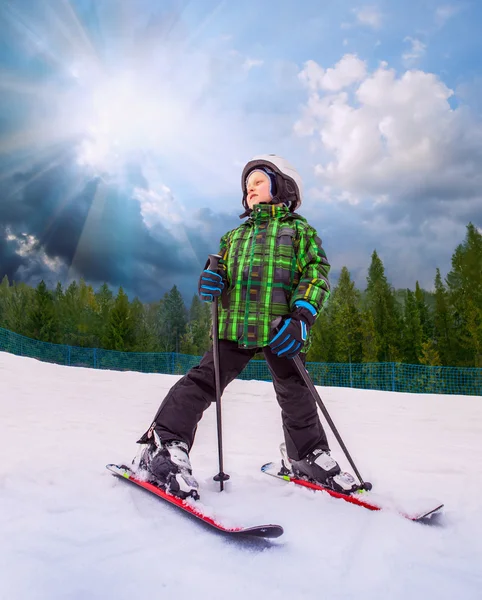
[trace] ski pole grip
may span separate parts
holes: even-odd
[[[273,335],[277,333],[278,328],[282,322],[284,317],[278,316],[271,322],[271,326],[272,332]]]
[[[208,264],[207,268],[216,273],[219,265],[219,261],[221,260],[221,256],[217,254],[210,254],[209,257]]]

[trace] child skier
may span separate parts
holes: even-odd
[[[262,350],[271,373],[278,403],[281,408],[286,451],[294,473],[344,492],[352,492],[354,480],[349,474],[341,473],[339,465],[330,455],[328,442],[318,415],[315,401],[292,360],[299,352],[303,361],[309,341],[309,332],[330,293],[328,274],[330,267],[316,231],[304,218],[294,212],[302,203],[302,183],[299,174],[285,159],[274,155],[261,155],[253,158],[244,168],[241,179],[245,222],[222,237],[220,244],[220,269],[216,273],[206,267],[199,279],[199,295],[207,303],[220,296],[219,319],[219,370],[221,393],[240,373],[255,354]],[[203,357],[199,365],[195,366],[172,387],[163,401],[149,429],[138,442],[146,445],[141,452],[139,466],[147,471],[150,478],[173,494],[183,498],[190,496],[199,498],[197,482],[193,476],[189,456],[198,424],[204,412],[215,399],[215,380],[212,347]],[[272,321],[280,315],[283,319],[276,332],[271,331]]]

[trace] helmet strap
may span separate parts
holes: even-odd
[[[278,196],[274,196],[269,202],[258,203],[267,206],[281,204],[289,208],[290,208],[291,202],[281,200]],[[254,210],[245,205],[246,210],[243,214],[239,215],[239,218],[244,218],[250,215],[253,211]]]

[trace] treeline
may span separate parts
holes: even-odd
[[[347,269],[343,267],[338,284],[313,329],[313,344],[307,359],[317,362],[399,362],[429,365],[482,367],[482,235],[473,224],[467,226],[465,240],[458,246],[452,256],[451,269],[444,282],[437,268],[434,283],[434,292],[426,292],[416,283],[415,290],[394,290],[387,280],[383,264],[376,252],[373,252],[367,278],[367,286],[363,293],[356,289]]]
[[[452,267],[444,282],[438,268],[435,275],[434,292],[424,291],[416,281],[415,290],[395,290],[387,280],[383,263],[375,250],[372,255],[365,290],[361,291],[356,288],[346,267],[342,269],[341,276],[313,330],[313,342],[307,357],[309,361],[350,363],[373,362],[402,362],[414,364],[482,367],[482,235],[474,225],[469,223],[464,241],[456,249],[452,257]],[[188,310],[176,285],[159,302],[144,304],[137,298],[130,302],[121,286],[115,296],[105,283],[96,291],[82,280],[71,284],[64,290],[60,282],[54,291],[49,291],[43,281],[34,289],[23,283],[10,283],[5,275],[0,286],[0,327],[43,341],[74,346],[138,352],[177,352],[201,356],[209,346],[211,322],[210,305],[202,303],[195,294]]]
[[[211,314],[209,306],[201,302],[197,295],[192,298],[191,309],[187,310],[182,296],[175,285],[159,302],[144,304],[136,297],[131,303],[121,286],[118,291],[116,297],[105,282],[97,292],[82,280],[78,283],[74,281],[64,290],[59,282],[54,291],[50,291],[42,280],[35,290],[24,283],[14,282],[11,286],[6,275],[0,285],[0,327],[4,328],[41,341],[73,346],[99,348],[130,352],[177,352],[196,355],[203,353],[210,343]]]

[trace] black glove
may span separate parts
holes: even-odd
[[[200,298],[203,302],[213,302],[215,297],[216,298],[220,296],[224,288],[224,283],[221,275],[206,268],[201,274],[199,279],[198,290]]]
[[[304,301],[299,301],[295,303],[296,309],[288,316],[284,318],[279,327],[277,332],[269,342],[269,346],[272,352],[278,356],[292,359],[299,354],[308,336],[309,330],[314,323],[316,318],[316,311],[312,305]]]

